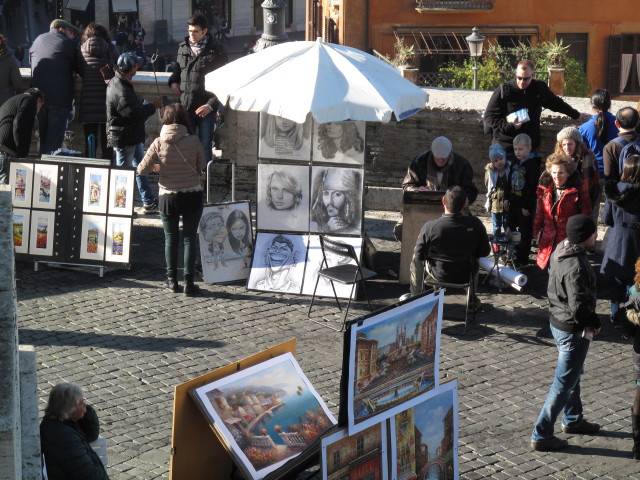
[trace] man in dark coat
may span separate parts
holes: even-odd
[[[98,417],[93,407],[85,403],[82,390],[78,385],[62,383],[53,387],[50,394],[44,417],[40,425],[40,434],[42,451],[49,480],[105,480],[109,478],[102,462],[89,443],[95,441],[99,436],[99,422]]]
[[[193,131],[197,133],[203,145],[205,152],[205,164],[212,159],[212,146],[217,116],[220,104],[215,95],[204,88],[205,75],[227,63],[227,57],[220,45],[209,32],[209,26],[207,18],[201,14],[196,14],[188,19],[188,35],[179,46],[176,62],[173,72],[168,82],[174,93],[180,97],[180,102],[187,108]]]
[[[500,143],[507,154],[509,160],[513,160],[513,138],[520,133],[525,133],[532,139],[532,151],[537,152],[540,142],[540,120],[542,109],[546,108],[566,115],[582,123],[591,117],[587,114],[578,112],[550,90],[546,83],[533,78],[534,66],[531,61],[525,59],[518,63],[514,79],[500,85],[493,93],[485,111],[485,120],[491,125],[494,143]],[[529,120],[525,122],[511,121],[507,120],[507,116],[522,109],[527,109]]]
[[[74,84],[74,76],[77,71],[76,58],[76,43],[73,36],[79,31],[75,26],[61,19],[56,19],[51,22],[49,32],[42,34],[36,38],[30,49],[30,60],[32,75],[32,86],[40,89],[44,92],[48,102],[38,114],[38,120],[40,140],[40,154],[49,154],[61,147],[73,102]]]
[[[26,157],[30,148],[33,128],[36,115],[41,109],[44,103],[44,95],[42,91],[36,88],[31,88],[24,93],[13,96],[0,107],[0,184],[7,184],[9,175],[10,163],[12,159]]]
[[[148,117],[155,113],[156,109],[162,107],[162,97],[156,98],[153,104],[143,103],[136,94],[131,80],[143,61],[131,53],[125,53],[120,55],[117,61],[117,71],[115,77],[111,79],[107,87],[106,99],[107,113],[107,133],[108,145],[114,148],[116,155],[116,162],[118,166],[127,166],[135,168],[143,157],[143,146],[145,139],[145,122]],[[140,176],[136,171],[136,183],[144,205],[143,213],[155,213],[157,209],[157,202],[151,189],[147,176]]]
[[[619,131],[618,136],[606,144],[603,150],[603,158],[604,176],[606,181],[618,181],[622,172],[619,161],[622,149],[628,144],[636,141],[638,134],[636,130],[640,120],[638,112],[634,107],[623,107],[617,111],[615,124]]]

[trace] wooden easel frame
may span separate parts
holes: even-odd
[[[296,338],[287,341],[239,361],[215,370],[176,386],[174,393],[174,401],[170,469],[170,479],[175,480],[187,479],[191,480],[220,479],[231,479],[235,468],[235,464],[222,439],[218,437],[194,401],[189,395],[189,391],[270,359],[288,352],[295,354]]]

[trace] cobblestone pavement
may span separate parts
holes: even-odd
[[[110,272],[101,278],[94,274],[46,267],[35,273],[31,264],[17,264],[20,343],[36,345],[40,404],[43,409],[50,386],[61,381],[77,382],[85,387],[87,400],[96,406],[108,444],[110,477],[116,480],[168,478],[173,396],[173,386],[293,337],[297,339],[296,359],[332,410],[338,412],[342,336],[307,319],[309,298],[248,291],[241,285],[202,285],[202,295],[190,298],[169,294],[160,287],[164,271],[162,231],[158,216],[138,217],[134,223],[133,268]],[[575,479],[640,479],[640,466],[630,458],[631,445],[629,412],[634,390],[631,362],[631,344],[604,322],[603,334],[594,341],[588,357],[582,386],[587,418],[604,424],[601,436],[558,435],[569,440],[572,447],[560,453],[538,453],[530,451],[528,438],[552,378],[557,353],[547,323],[544,274],[529,266],[530,281],[523,293],[507,290],[500,294],[483,285],[479,291],[485,306],[463,337],[463,296],[456,292],[446,296],[442,336],[441,377],[459,379],[460,422],[459,457],[461,478]],[[379,250],[375,265],[381,276],[371,283],[370,292],[377,306],[388,305],[408,290],[392,276],[399,259],[399,245],[390,235],[396,216],[382,212],[367,212],[366,229]],[[339,324],[335,304],[323,299],[312,316]],[[605,321],[608,303],[602,299],[597,310]],[[602,280],[601,297],[606,294],[606,282]]]

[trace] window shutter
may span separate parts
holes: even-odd
[[[611,93],[620,94],[620,89],[619,82],[620,84],[621,66],[622,44],[622,36],[609,36],[609,62],[607,80],[607,88]]]

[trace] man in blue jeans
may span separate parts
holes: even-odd
[[[106,94],[107,116],[107,137],[108,145],[114,148],[116,156],[116,165],[121,166],[137,167],[144,155],[143,148],[145,137],[145,122],[148,117],[155,113],[156,109],[162,107],[162,97],[156,98],[152,104],[142,102],[136,94],[131,80],[144,61],[131,53],[124,53],[117,59],[117,71],[115,77],[109,81]],[[136,172],[135,176],[137,185],[143,204],[143,214],[157,213],[157,201],[151,189],[147,176],[141,176]]]
[[[600,324],[596,312],[596,279],[594,271],[586,256],[586,252],[594,249],[596,237],[596,226],[592,218],[580,214],[570,217],[566,227],[568,237],[556,247],[551,259],[547,292],[550,312],[550,328],[558,349],[558,361],[553,382],[531,435],[531,445],[534,450],[543,451],[559,450],[569,446],[568,441],[553,436],[554,424],[559,414],[563,412],[562,431],[571,434],[596,434],[601,426],[587,421],[583,418],[583,409],[580,394],[580,380],[590,343],[594,335],[600,333]]]

